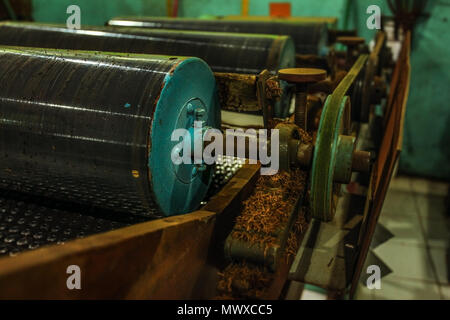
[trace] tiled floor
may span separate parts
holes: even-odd
[[[379,221],[382,225],[392,233],[394,237],[374,248],[373,252],[393,271],[381,279],[381,289],[374,289],[370,290],[364,285],[360,283],[355,299],[450,299],[450,232],[448,208],[449,185],[445,183],[407,177],[397,177],[391,183]]]

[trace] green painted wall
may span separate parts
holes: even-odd
[[[403,149],[399,168],[404,172],[450,180],[450,49],[449,23],[450,15],[450,3],[442,1],[429,1],[428,11],[431,17],[418,24],[414,34],[411,61],[412,70],[410,92],[406,115]]]
[[[81,10],[81,24],[90,25],[104,25],[106,21],[115,16],[122,15],[146,15],[161,16],[166,15],[166,2],[161,0],[32,0],[33,10],[33,18],[37,21],[44,22],[65,23],[67,19],[66,9],[70,5],[78,5]]]
[[[179,12],[181,16],[190,17],[196,17],[204,15],[241,15],[241,0],[181,0],[181,4]],[[329,0],[311,1],[313,0],[301,1],[291,1],[291,9],[293,15],[302,16],[336,16],[341,15],[346,0]],[[290,1],[257,0],[250,0],[249,11],[250,15],[261,15],[265,16],[269,15],[269,2],[288,2]]]
[[[367,41],[373,40],[376,30],[372,30],[368,29],[366,25],[366,21],[369,16],[366,12],[368,6],[373,5],[377,5],[380,7],[382,15],[391,15],[391,13],[386,0],[360,0],[356,1],[346,1],[345,9],[343,15],[339,16],[340,22],[340,26],[345,29],[357,29],[359,35],[365,37]]]
[[[409,96],[405,122],[403,149],[400,161],[400,171],[406,173],[450,180],[450,108],[448,104],[450,100],[450,92],[449,88],[450,80],[450,38],[449,33],[450,3],[442,1],[428,1],[426,12],[430,14],[430,18],[419,20],[417,24],[413,35],[411,57],[411,66],[412,70]],[[373,4],[379,5],[383,13],[390,12],[385,0],[359,0],[352,2],[349,18],[349,27],[357,26],[359,33],[368,39],[373,38],[373,31],[366,29],[364,15],[368,5]]]
[[[447,104],[450,100],[449,80],[450,76],[450,39],[448,34],[450,14],[450,5],[443,1],[429,1],[427,12],[431,15],[430,19],[424,20],[418,24],[414,35],[411,59],[412,68],[411,87],[406,116],[404,144],[399,169],[404,172],[450,180],[450,147],[447,141],[450,137],[450,108]],[[143,15],[164,16],[166,12],[166,0],[33,0],[33,16],[36,21],[65,23],[67,17],[66,9],[69,4],[79,4],[82,14],[82,24],[93,25],[103,25],[109,18],[119,15]],[[339,18],[339,27],[356,28],[368,41],[373,38],[374,31],[366,29],[366,8],[373,3],[379,5],[383,14],[390,15],[386,0],[292,0],[292,14],[300,16],[335,16]],[[239,15],[241,11],[241,0],[180,0],[179,16],[196,17],[207,15]],[[269,15],[269,3],[277,0],[250,0],[249,15]]]

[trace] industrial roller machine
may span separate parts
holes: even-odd
[[[170,139],[172,131],[181,128],[190,128],[195,120],[202,119],[208,127],[220,128],[220,117],[214,77],[208,65],[198,58],[177,58],[124,54],[105,55],[100,53],[59,51],[39,49],[2,48],[0,61],[4,74],[1,84],[1,117],[2,155],[1,188],[88,205],[110,210],[147,216],[180,214],[196,209],[208,190],[211,173],[210,169],[193,175],[195,165],[174,166],[169,160],[174,143]]]
[[[254,95],[254,87],[256,75],[267,69],[271,74],[275,74],[278,69],[295,67],[295,49],[291,38],[286,36],[251,34],[199,32],[192,31],[154,30],[138,28],[86,27],[81,30],[69,30],[64,26],[33,23],[3,22],[0,25],[0,44],[4,45],[83,50],[91,50],[115,52],[157,54],[199,57],[208,63],[211,68],[216,74],[220,88],[220,93],[226,91],[226,97],[220,96],[228,102],[222,103],[223,107],[231,111],[241,111],[254,112],[258,108],[255,104],[250,103],[245,99],[246,95]],[[275,106],[275,112],[277,117],[284,117],[288,116],[291,97],[291,91],[286,88]],[[246,79],[247,93],[240,97],[244,91],[232,94],[233,79],[237,77]],[[282,83],[282,87],[288,87],[286,83]],[[240,76],[236,74],[245,74],[248,76]]]
[[[333,30],[329,30],[327,21],[317,19],[255,19],[226,17],[222,19],[181,19],[153,17],[117,17],[109,21],[107,25],[119,27],[136,27],[153,30],[161,29],[215,31],[234,33],[238,32],[253,33],[268,33],[289,35],[294,40],[296,55],[296,66],[301,67],[326,69],[330,74],[330,79],[318,85],[329,94],[337,85],[343,77],[343,73],[337,72],[341,69],[347,71],[355,61],[355,54],[368,53],[368,47],[364,43],[364,39],[357,37],[355,32]],[[366,100],[371,96],[376,99],[373,103],[380,104],[380,100],[385,97],[385,83],[390,79],[381,79],[381,69],[392,68],[387,55],[390,50],[386,50],[384,33],[379,33],[375,49],[356,82],[351,88],[351,92],[358,107],[353,109],[353,118],[359,121],[368,122],[369,109],[372,102]],[[338,43],[346,46],[348,52],[342,52],[335,49],[332,45]],[[278,106],[276,116],[287,116],[286,112],[278,112]],[[370,90],[377,91],[377,95],[367,92]],[[376,64],[378,69],[374,70]]]
[[[190,30],[236,33],[271,34],[291,36],[294,41],[297,54],[303,54],[326,55],[328,42],[328,28],[326,23],[322,21],[310,21],[306,22],[302,21],[281,21],[233,20],[211,19],[169,18],[156,17],[117,17],[109,21],[108,25],[112,26],[129,27],[137,27],[155,29]]]
[[[192,56],[198,57],[206,61],[214,72],[226,72],[250,74],[256,74],[265,69],[276,71],[282,68],[293,67],[295,62],[295,49],[291,38],[285,35],[280,36],[268,34],[239,34],[165,30],[133,28],[97,27],[84,27],[80,30],[69,30],[63,25],[57,25],[23,22],[0,22],[1,45],[9,45],[69,49],[107,51],[116,52]]]
[[[293,40],[295,44],[296,58],[296,63],[298,67],[310,67],[329,68],[329,62],[330,48],[336,41],[339,36],[356,36],[356,30],[339,30],[335,29],[336,23],[336,19],[330,18],[289,18],[277,19],[266,17],[248,17],[226,16],[206,19],[199,19],[185,18],[181,19],[154,17],[118,17],[110,20],[107,25],[121,27],[137,27],[154,30],[159,29],[213,31],[219,32],[236,33],[268,34],[289,35]]]
[[[3,71],[0,81],[0,158],[0,254],[13,256],[0,258],[0,297],[83,298],[101,297],[148,298],[278,298],[288,277],[339,291],[347,290],[352,279],[341,277],[342,246],[357,248],[365,237],[364,231],[373,219],[371,189],[385,165],[378,158],[379,146],[368,143],[359,134],[373,124],[373,105],[382,102],[385,65],[379,63],[385,40],[381,32],[377,36],[374,50],[368,55],[359,39],[352,37],[337,39],[349,48],[344,55],[331,55],[329,69],[311,68],[293,68],[289,37],[210,34],[206,33],[121,28],[69,31],[59,27],[30,24],[2,23],[0,27],[0,44],[18,47],[0,47],[0,66]],[[244,156],[248,162],[229,171],[234,175],[226,185],[211,193],[211,182],[219,164],[209,165],[202,160],[177,164],[170,160],[174,154],[183,156],[172,136],[175,129],[186,129],[188,141],[200,141],[202,150],[211,146],[212,141],[204,137],[223,131],[223,149],[215,151],[228,157],[227,144],[243,131],[229,133],[221,119],[221,109],[239,95],[247,98],[240,106],[249,105],[263,116],[263,128],[278,131],[278,141],[269,139],[264,147],[261,136],[246,133]],[[245,38],[258,44],[265,43],[257,66],[240,59],[216,60],[206,52],[175,46],[171,52],[155,52],[158,33],[163,38],[174,33],[173,39],[193,40],[187,46],[211,45],[215,53],[219,42],[240,43]],[[363,208],[352,227],[357,235],[356,240],[339,242],[330,262],[323,263],[311,248],[328,228],[336,228],[327,236],[340,235],[350,228],[343,214],[349,187],[366,182]],[[321,55],[323,24],[312,24],[304,29],[302,37],[294,38],[297,50]],[[280,172],[272,176],[259,176],[265,165],[259,156],[252,158],[250,142],[257,139],[259,148],[278,148]],[[114,19],[108,24],[132,26],[151,24],[157,28],[182,28],[186,20],[150,19]],[[67,291],[64,268],[73,263],[87,271],[83,291]],[[310,263],[316,259],[316,273],[335,275],[331,270],[338,270],[339,285],[310,275]],[[292,116],[280,107],[280,101],[289,93],[295,96],[295,107]],[[398,111],[389,101],[387,116],[399,122]],[[404,58],[397,65],[398,70],[406,70],[408,53],[404,48]],[[230,69],[212,73],[224,60]],[[268,63],[270,52],[277,52],[274,64]],[[204,59],[183,57],[177,55],[193,55]],[[109,291],[101,291],[107,280]],[[396,93],[405,100],[404,90]],[[236,149],[232,157],[242,156]],[[139,53],[170,54],[161,56]]]

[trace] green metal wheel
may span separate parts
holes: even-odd
[[[351,113],[350,98],[346,96],[347,92],[358,76],[363,68],[368,57],[364,54],[359,56],[357,60],[347,74],[334,91],[327,99],[323,108],[315,144],[311,174],[310,205],[311,213],[312,217],[324,221],[329,221],[333,219],[337,203],[338,196],[340,189],[340,183],[346,183],[350,182],[352,171],[352,160],[355,149],[355,137],[349,136],[351,125]]]
[[[316,140],[315,144],[311,175],[311,181],[310,204],[312,217],[324,221],[329,221],[333,218],[337,203],[338,196],[340,189],[340,183],[345,183],[349,182],[351,175],[352,156],[355,146],[355,138],[349,135],[351,124],[351,111],[350,100],[347,96],[337,99],[330,95],[326,101],[322,113]]]

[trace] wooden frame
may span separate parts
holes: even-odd
[[[411,35],[408,31],[403,42],[401,51],[393,73],[385,114],[384,125],[384,134],[378,154],[377,160],[374,166],[371,179],[370,194],[369,215],[362,231],[363,237],[361,245],[361,250],[358,259],[355,273],[352,280],[352,284],[350,292],[351,298],[355,292],[369,248],[388,189],[390,181],[393,175],[394,168],[399,158],[402,147],[404,120],[409,89],[411,67],[410,64],[410,49]]]
[[[216,284],[214,275],[223,255],[218,250],[234,222],[234,217],[238,212],[242,201],[249,196],[259,175],[259,165],[251,165],[245,164],[222,190],[210,200],[206,206],[189,214],[155,220],[72,241],[62,245],[54,245],[18,254],[17,256],[0,258],[0,298],[5,299],[170,299],[211,298],[215,295]],[[67,279],[70,275],[65,272],[70,265],[78,265],[81,270],[81,289],[68,290],[66,283]],[[208,281],[205,274],[213,275]]]

